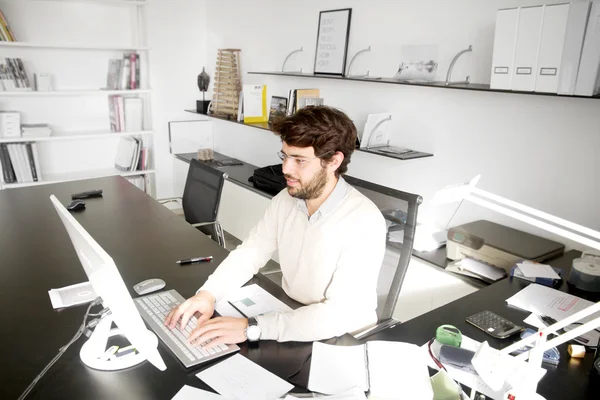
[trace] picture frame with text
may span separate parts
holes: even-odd
[[[345,74],[352,10],[351,8],[334,10],[320,11],[319,18],[317,40],[315,53],[314,74],[345,76]]]

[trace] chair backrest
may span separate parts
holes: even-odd
[[[191,224],[216,221],[221,196],[226,174],[218,169],[207,165],[196,159],[192,159],[190,164],[182,198],[182,205],[186,221]],[[218,243],[216,230],[214,225],[208,225],[197,228],[204,233],[209,235]]]
[[[387,227],[386,252],[379,276],[377,289],[378,301],[377,312],[379,324],[391,319],[399,296],[404,278],[411,258],[416,227],[418,207],[422,202],[421,196],[389,188],[349,176],[343,177],[348,183],[367,197],[379,208],[385,218]]]

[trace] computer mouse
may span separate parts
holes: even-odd
[[[140,295],[144,295],[164,288],[166,284],[164,280],[156,278],[151,278],[153,279],[148,279],[137,284],[134,287],[135,292]]]
[[[70,211],[78,211],[86,209],[84,208],[86,207],[84,202],[79,200],[74,200],[65,208]]]

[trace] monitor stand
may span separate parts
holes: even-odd
[[[146,360],[146,356],[139,352],[136,354],[132,353],[119,357],[113,357],[106,359],[105,355],[108,338],[122,334],[120,328],[110,329],[114,318],[110,314],[105,316],[96,327],[89,339],[85,342],[80,351],[80,358],[84,364],[93,369],[108,371],[113,371],[128,368],[139,364]],[[146,339],[150,345],[157,348],[158,340],[153,332],[146,330],[147,335]]]

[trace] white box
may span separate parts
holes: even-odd
[[[17,138],[21,137],[20,113],[15,111],[0,111],[0,137],[9,138]]]
[[[494,42],[490,88],[495,89],[499,89],[510,90],[513,72],[512,70],[514,61],[515,46],[516,42],[519,17],[519,8],[514,8],[510,9],[499,9],[497,13]]]
[[[576,80],[580,62],[582,49],[591,5],[589,1],[572,2],[570,5],[562,58],[559,75],[558,94],[565,95],[573,95],[575,91]]]
[[[558,93],[558,84],[567,25],[569,13],[569,4],[557,4],[555,5],[547,5],[544,9],[542,29],[537,64],[537,74],[535,84],[535,92]]]
[[[522,7],[520,10],[513,68],[513,74],[511,86],[511,90],[526,91],[533,91],[535,87],[537,64],[543,16],[544,6],[534,6],[532,7]]]
[[[575,89],[575,95],[588,96],[592,96],[600,93],[600,1],[595,0],[592,4],[587,25]]]

